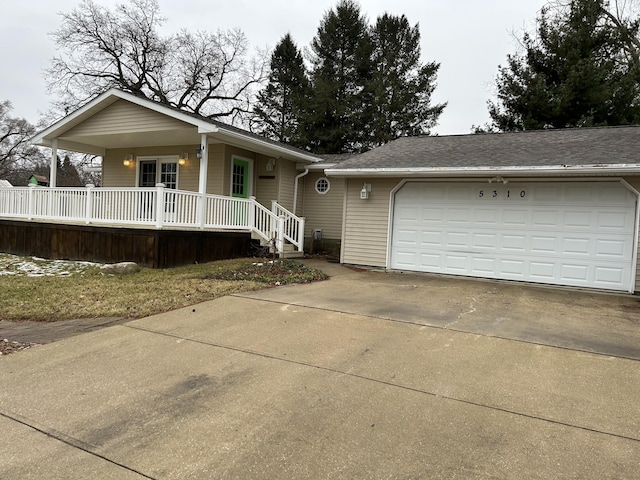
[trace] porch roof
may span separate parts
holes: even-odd
[[[95,98],[77,110],[61,119],[32,138],[32,143],[39,146],[52,147],[55,139],[59,149],[99,155],[104,155],[107,149],[116,148],[131,148],[145,146],[159,146],[200,144],[202,135],[206,135],[210,144],[223,143],[277,158],[283,158],[300,163],[312,163],[321,162],[320,158],[308,152],[266,138],[248,131],[175,108],[116,89],[112,89]],[[74,134],[74,128],[115,103],[123,100],[165,116],[173,121],[164,128],[146,129],[143,124],[123,133],[97,133],[79,136]]]

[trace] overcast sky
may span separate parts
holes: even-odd
[[[405,14],[412,25],[420,23],[423,62],[437,61],[441,64],[433,100],[437,103],[449,102],[434,132],[443,135],[448,134],[469,133],[473,124],[479,125],[489,121],[486,102],[493,97],[494,80],[500,64],[504,64],[507,54],[515,52],[517,45],[512,33],[535,29],[535,18],[547,0],[360,0],[361,9],[372,24],[379,15],[386,12],[397,15]],[[13,107],[12,116],[24,117],[32,123],[37,123],[41,113],[48,109],[50,98],[47,94],[43,74],[56,50],[48,34],[60,26],[60,12],[70,12],[80,0],[0,0],[0,100],[11,100]],[[211,31],[238,27],[244,31],[252,47],[274,47],[286,32],[290,32],[299,48],[308,47],[325,12],[334,7],[338,0],[159,0],[162,14],[168,19],[163,30],[176,33],[182,28]],[[121,3],[113,0],[97,0],[102,5]]]

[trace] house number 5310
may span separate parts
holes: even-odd
[[[484,191],[486,190],[479,190],[479,197],[482,198],[486,196],[492,198],[497,198],[501,192],[494,190]],[[520,198],[525,198],[526,194],[526,190],[522,190],[518,192],[512,192],[510,189],[503,193],[506,198],[511,198],[515,197],[519,195]]]

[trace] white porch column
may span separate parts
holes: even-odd
[[[51,147],[52,151],[52,157],[51,157],[49,186],[52,188],[55,188],[57,184],[57,162],[58,140],[53,138]]]
[[[198,222],[201,229],[204,229],[206,221],[206,198],[207,188],[208,166],[208,142],[206,134],[202,134],[200,144],[201,152],[199,175],[199,192],[200,196],[198,212]]]

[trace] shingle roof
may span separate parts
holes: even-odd
[[[222,129],[233,132],[248,137],[275,145],[293,152],[316,157],[320,160],[320,156],[314,154],[308,151],[269,138],[263,135],[255,133],[245,129],[238,127],[232,125],[219,120],[215,120],[206,116],[187,111],[173,106],[161,103],[155,100],[148,99],[145,97],[139,97],[146,101],[154,103],[161,107],[162,107],[184,114],[197,120],[203,121]]]
[[[377,169],[446,168],[457,168],[526,167],[619,165],[624,164],[640,165],[640,126],[624,126],[620,127],[585,128],[533,131],[513,133],[402,137],[385,145],[344,161],[331,170]]]

